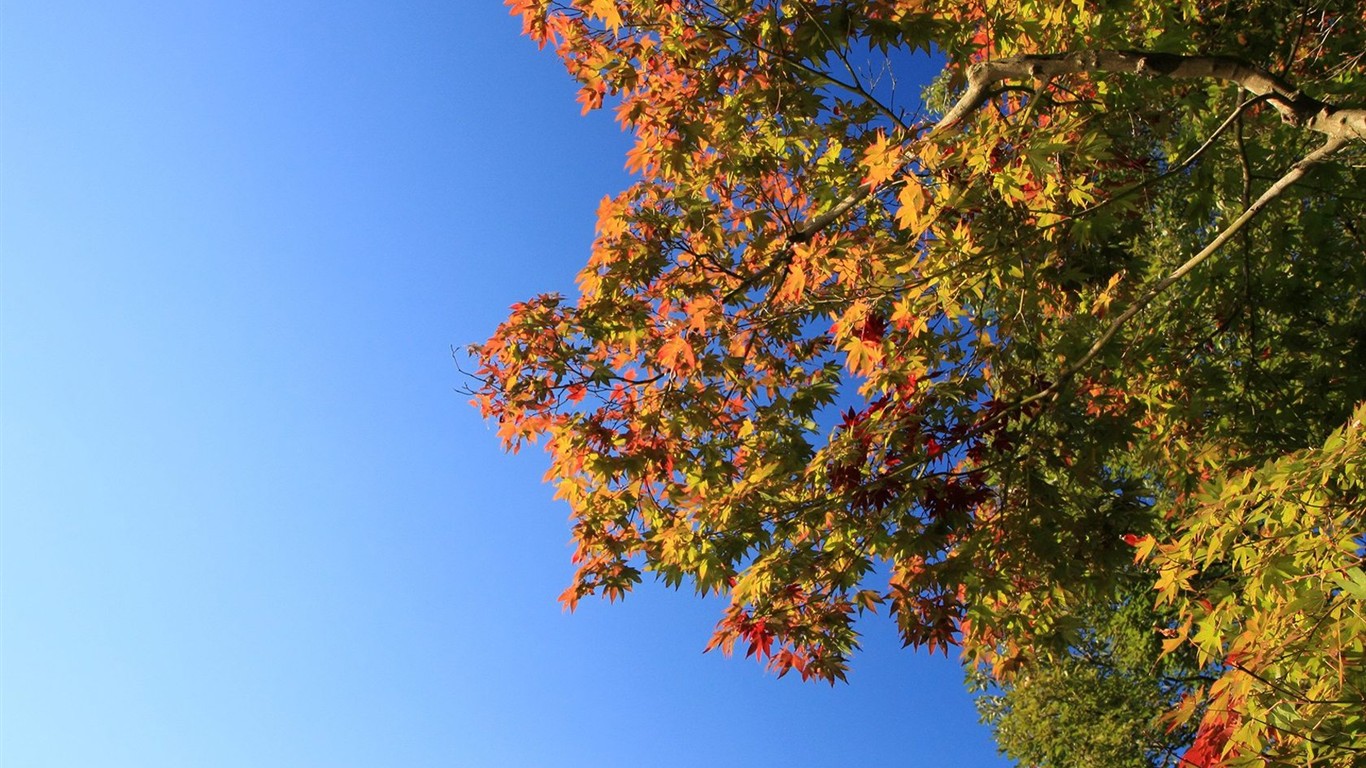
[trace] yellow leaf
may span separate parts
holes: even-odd
[[[860,338],[852,338],[842,346],[848,355],[847,364],[851,374],[867,376],[872,373],[874,368],[883,359],[883,353],[879,343],[871,343]]]
[[[1139,563],[1147,559],[1152,553],[1156,547],[1157,541],[1154,537],[1149,535],[1141,538],[1135,546],[1135,551],[1134,562]]]
[[[923,231],[928,223],[925,216],[929,201],[924,189],[918,182],[911,180],[903,187],[898,196],[900,207],[896,216],[898,227],[903,230],[910,231]]]
[[[591,15],[602,20],[609,29],[614,31],[621,27],[623,21],[615,0],[589,0],[588,9]]]
[[[864,179],[864,184],[870,187],[876,187],[894,176],[901,166],[900,151],[899,144],[891,142],[883,132],[879,131],[877,138],[864,152],[862,163],[867,172]]]
[[[895,304],[890,320],[894,326],[904,331],[911,337],[916,336],[927,327],[926,321],[921,315],[916,313],[909,300],[902,299]]]

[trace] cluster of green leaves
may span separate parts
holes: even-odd
[[[1366,20],[1355,3],[1326,0],[1119,0],[1107,3],[1014,0],[510,0],[531,38],[554,49],[577,80],[585,110],[610,102],[636,142],[626,161],[639,181],[599,207],[598,236],[574,301],[551,293],[518,305],[477,355],[475,399],[511,450],[539,439],[551,454],[550,480],[573,511],[577,574],[562,600],[623,596],[645,574],[731,599],[710,647],[745,650],[779,673],[842,680],[858,642],[857,615],[888,612],[908,645],[961,650],[968,667],[996,691],[983,704],[1006,752],[1035,765],[1350,764],[1366,755],[1362,680],[1363,478],[1359,403],[1366,400],[1366,181],[1353,113],[1329,125],[1329,102],[1365,92]],[[920,114],[898,108],[887,87],[910,52],[934,49],[948,59]]]
[[[1266,752],[1287,762],[1318,759],[1329,762],[1362,746],[1366,724],[1366,580],[1362,565],[1366,541],[1361,519],[1366,505],[1366,407],[1365,403],[1320,446],[1293,452],[1252,469],[1226,475],[1209,483],[1188,502],[1187,522],[1173,539],[1158,545],[1151,562],[1157,568],[1160,602],[1178,607],[1178,623],[1167,647],[1193,645],[1201,666],[1219,665],[1227,672],[1203,691],[1195,692],[1169,716],[1178,722],[1200,702],[1213,709],[1238,713],[1229,726],[1233,743],[1266,745]],[[1313,735],[1306,744],[1284,739],[1283,734]]]
[[[1023,764],[1073,768],[1179,766],[1183,762],[1178,748],[1190,742],[1196,729],[1188,723],[1171,728],[1155,719],[1154,714],[1180,705],[1191,686],[1212,681],[1200,675],[1191,651],[1184,648],[1164,654],[1160,635],[1153,630],[1174,620],[1174,611],[1155,612],[1146,580],[1136,571],[1109,603],[1099,603],[1083,611],[1083,628],[1075,634],[1071,647],[1035,659],[1003,688],[980,670],[971,670],[970,680],[976,686],[987,691],[976,699],[984,721],[993,726],[1001,752]]]

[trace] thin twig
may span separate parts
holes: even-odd
[[[1068,221],[1088,215],[1104,208],[1117,201],[1128,197],[1146,188],[1150,187],[1187,169],[1212,146],[1217,139],[1231,126],[1240,120],[1242,115],[1250,106],[1268,100],[1268,96],[1262,95],[1253,97],[1240,104],[1230,116],[1193,152],[1185,160],[1161,173],[1118,191],[1106,199],[1078,212],[1069,215],[1064,221]]]
[[[1294,164],[1277,182],[1272,185],[1236,219],[1207,245],[1170,274],[1152,286],[1111,322],[1083,356],[1066,368],[1050,386],[1018,402],[1017,407],[1055,395],[1064,384],[1096,358],[1124,325],[1168,289],[1213,255],[1264,208],[1305,175],[1314,166],[1326,160],[1347,142],[1342,139],[1333,138]]]

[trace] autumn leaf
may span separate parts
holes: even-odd
[[[897,226],[903,230],[919,233],[925,230],[929,223],[927,216],[929,204],[929,198],[924,189],[916,180],[912,179],[902,187],[898,195],[899,206],[896,216]]]
[[[883,358],[883,353],[880,344],[857,337],[847,340],[841,347],[846,353],[846,366],[851,373],[858,376],[868,376],[872,374],[875,368]]]
[[[591,15],[603,21],[608,29],[615,31],[620,28],[623,22],[617,0],[587,0],[587,7]]]
[[[867,187],[876,187],[891,179],[902,166],[901,147],[892,141],[882,132],[878,132],[874,141],[865,149],[861,163],[865,171],[863,182]]]

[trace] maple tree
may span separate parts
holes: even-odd
[[[1132,679],[1154,687],[1129,703],[1162,716],[1168,743],[1142,759],[1187,765],[1358,764],[1366,746],[1366,171],[1366,13],[1356,2],[1267,0],[509,0],[530,38],[553,49],[579,84],[584,111],[610,105],[636,140],[626,160],[636,183],[600,205],[596,240],[573,301],[550,293],[518,305],[488,341],[476,347],[475,399],[510,450],[539,439],[550,453],[549,479],[572,509],[577,573],[562,599],[570,608],[590,593],[619,599],[645,574],[730,598],[710,647],[755,656],[778,673],[831,681],[845,677],[861,613],[888,613],[907,645],[960,653],[1017,704],[1076,670],[1100,692]],[[896,74],[933,51],[946,65],[915,112]],[[1120,639],[1107,619],[1139,604],[1151,619],[1143,642]],[[1143,664],[1093,663],[1139,645],[1152,651]],[[1043,752],[1024,759],[1062,765]]]
[[[1024,765],[1057,768],[1139,768],[1188,766],[1183,749],[1190,745],[1198,728],[1195,722],[1172,724],[1158,721],[1154,714],[1174,710],[1197,685],[1214,682],[1198,665],[1193,650],[1185,646],[1164,654],[1162,647],[1163,636],[1153,629],[1170,625],[1175,615],[1171,608],[1156,610],[1151,597],[1151,581],[1135,568],[1123,577],[1114,602],[1078,608],[1075,618],[1082,622],[1067,653],[1036,658],[1008,680],[992,679],[987,669],[970,669],[969,680],[980,692],[975,701],[984,721],[992,726],[1000,752]]]

